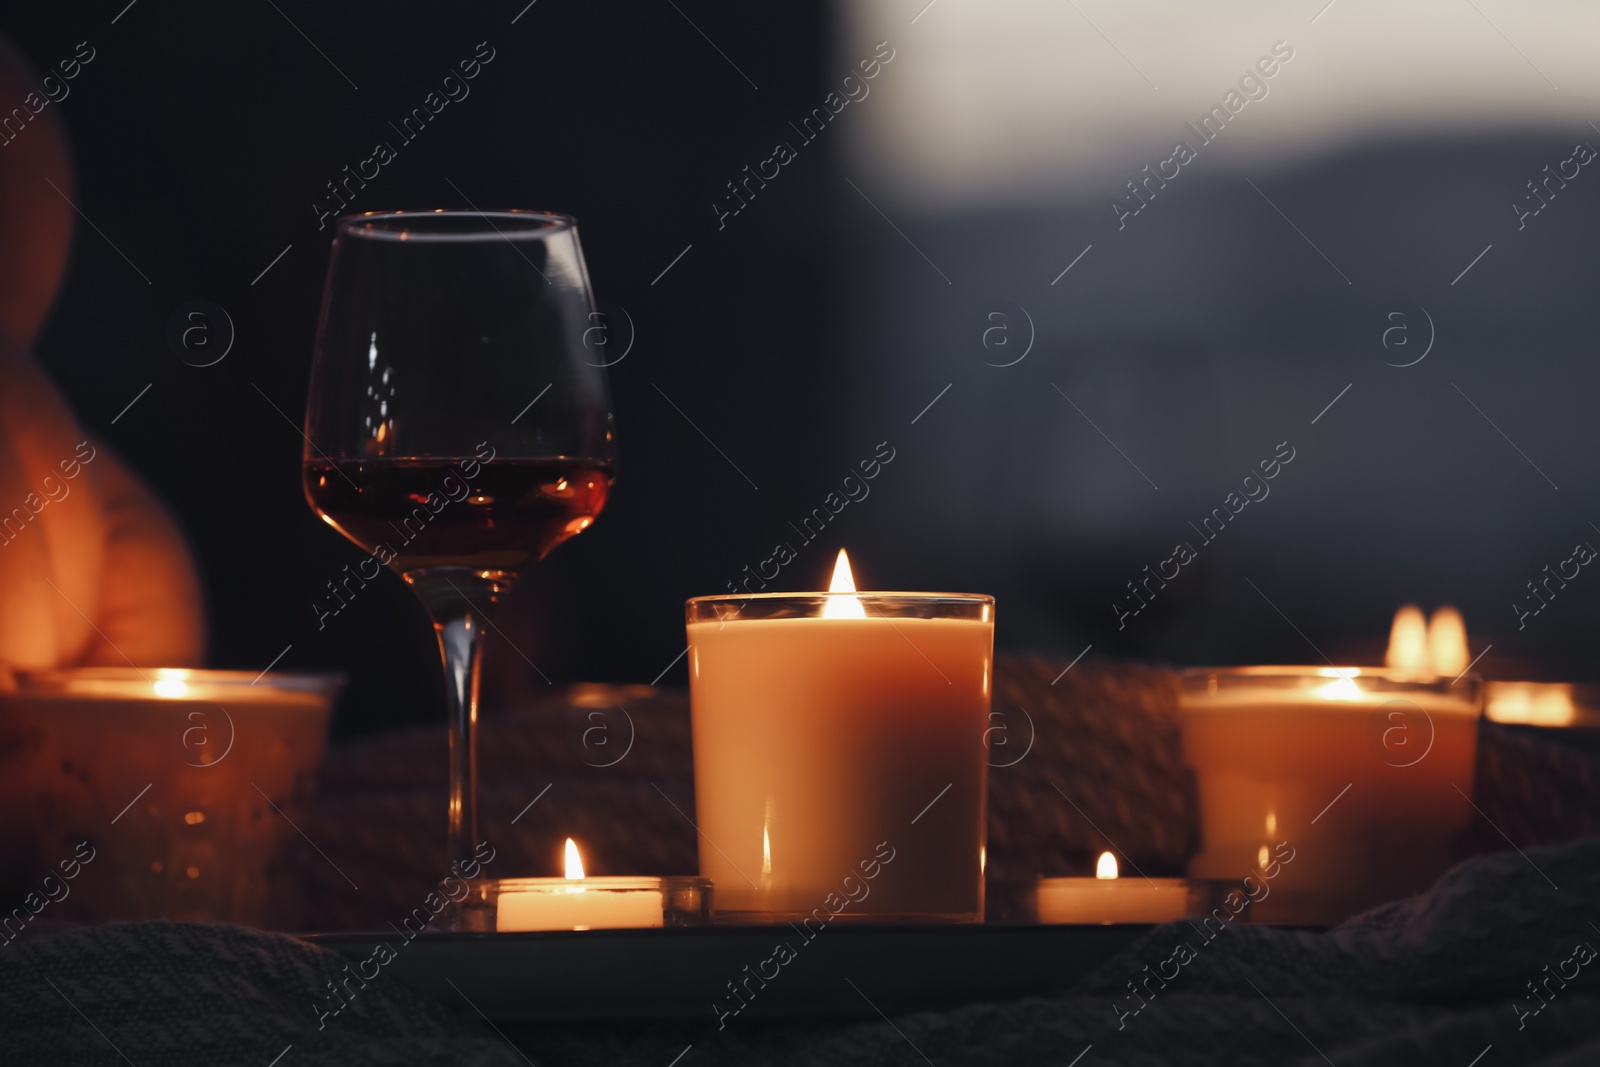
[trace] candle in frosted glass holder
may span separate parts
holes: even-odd
[[[974,922],[982,920],[988,715],[991,689],[994,600],[982,595],[905,593],[818,593],[703,597],[688,601],[687,614],[700,871],[715,883],[714,914],[720,921],[833,921]]]
[[[1331,924],[1376,904],[1423,890],[1458,857],[1462,837],[1475,816],[1471,802],[1481,695],[1479,678],[1419,678],[1395,671],[1373,668],[1267,666],[1187,670],[1182,677],[1183,745],[1198,783],[1202,848],[1189,864],[1190,877],[1232,879],[1254,874],[1270,881],[1271,894],[1252,908],[1255,921]]]
[[[337,675],[244,672],[157,668],[86,668],[16,673],[0,687],[0,884],[48,901],[39,916],[83,922],[156,919],[237,923],[292,930],[302,921],[298,873],[290,866],[291,851],[303,842],[289,820],[299,820],[325,749],[331,708],[344,680]],[[29,911],[8,910],[5,940]]]

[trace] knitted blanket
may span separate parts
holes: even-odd
[[[312,1006],[344,958],[292,938],[233,927],[152,923],[54,932],[33,928],[0,951],[0,1062],[7,1064],[237,1064],[278,1067],[312,1064],[633,1064],[646,1065],[871,1064],[1272,1065],[1523,1067],[1573,1067],[1600,1062],[1600,926],[1600,838],[1475,858],[1453,869],[1426,894],[1374,910],[1325,933],[1233,926],[1211,939],[1185,922],[1158,927],[1090,976],[1055,996],[844,1023],[693,1025],[497,1027],[463,1000],[435,1002],[390,979],[371,982],[337,1017],[320,1021]]]

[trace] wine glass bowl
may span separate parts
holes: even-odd
[[[602,369],[588,362],[584,336],[595,308],[574,219],[548,212],[376,212],[339,220],[327,278],[307,417],[308,459],[451,456],[473,456],[487,434],[500,453],[510,456],[611,458],[613,452],[606,382]]]
[[[307,500],[319,516],[410,584],[432,617],[443,655],[451,728],[447,861],[465,860],[477,839],[475,734],[479,640],[490,610],[521,569],[589,526],[604,507],[613,479],[615,444],[605,372],[584,342],[596,309],[574,219],[544,211],[382,211],[344,217],[337,224],[321,310],[306,415],[303,483]]]

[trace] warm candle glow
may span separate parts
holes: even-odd
[[[1429,634],[1424,615],[1416,605],[1404,605],[1396,612],[1392,625],[1385,662],[1389,668],[1422,675],[1429,672]]]
[[[864,606],[859,598],[854,596],[830,596],[823,606],[822,618],[866,618]],[[829,593],[855,593],[856,588],[846,552],[841,548],[838,555],[829,588]]]
[[[181,699],[188,695],[189,687],[185,679],[187,672],[181,669],[161,669],[157,671],[158,678],[152,683],[152,689],[156,696],[169,699]]]
[[[1466,670],[1470,662],[1467,634],[1462,614],[1455,608],[1447,605],[1436,609],[1430,620],[1414,605],[1405,605],[1397,611],[1393,621],[1386,657],[1387,667],[1410,674],[1453,677]]]
[[[1572,699],[1572,687],[1568,684],[1499,683],[1491,689],[1485,714],[1492,721],[1503,723],[1555,727],[1572,725],[1577,719],[1576,708]]]
[[[573,839],[567,838],[565,846],[565,877],[569,880],[581,881],[586,877],[578,849]]]
[[[1329,700],[1359,701],[1363,698],[1362,691],[1351,679],[1360,675],[1360,668],[1318,668],[1318,674],[1325,677],[1334,677],[1334,681],[1320,687],[1317,691],[1320,696]]]
[[[501,932],[656,928],[703,920],[707,917],[710,883],[705,879],[610,876],[586,877],[578,849],[572,838],[565,841],[565,878],[507,878],[494,884],[495,930]]]
[[[1101,853],[1097,861],[1096,878],[1102,880],[1113,880],[1119,877],[1118,865],[1113,853],[1106,851]]]
[[[1461,613],[1452,606],[1444,606],[1435,610],[1430,620],[1427,635],[1433,672],[1442,676],[1456,676],[1469,666],[1469,658],[1466,628]]]

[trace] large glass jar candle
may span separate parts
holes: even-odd
[[[715,883],[714,912],[721,921],[835,921],[976,922],[982,919],[986,780],[986,732],[991,692],[994,600],[986,595],[897,593],[708,596],[688,601],[687,614],[700,870]]]
[[[1424,889],[1460,855],[1461,839],[1475,815],[1471,800],[1482,684],[1476,677],[1429,678],[1375,668],[1263,666],[1188,670],[1182,676],[1183,744],[1198,783],[1202,846],[1188,868],[1192,878],[1238,879],[1252,874],[1269,879],[1270,895],[1252,909],[1257,921],[1333,923],[1373,905]]]

